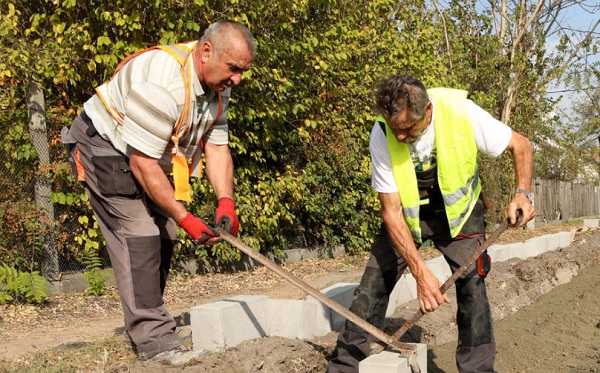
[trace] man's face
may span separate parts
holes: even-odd
[[[252,55],[245,42],[241,40],[233,40],[229,49],[221,53],[217,56],[211,43],[207,41],[201,46],[202,56],[201,55],[202,66],[199,76],[202,86],[220,92],[230,87],[237,85],[241,82],[243,73],[249,70],[253,63]]]
[[[392,121],[385,118],[388,125],[398,141],[410,144],[415,142],[419,137],[428,127],[431,122],[431,102],[428,101],[424,117],[418,120],[414,120],[408,109],[406,109]]]

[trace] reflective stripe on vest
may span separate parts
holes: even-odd
[[[148,51],[159,49],[164,51],[177,60],[182,69],[182,79],[184,87],[184,98],[182,111],[175,125],[171,136],[171,140],[174,145],[172,149],[174,187],[176,200],[191,201],[189,177],[191,174],[188,161],[179,146],[179,141],[186,133],[192,125],[193,121],[193,114],[191,110],[193,90],[193,64],[188,62],[192,51],[197,42],[193,42],[167,45],[154,46],[144,50],[141,50],[128,56],[119,63],[115,69],[111,80],[124,65],[136,56]],[[97,94],[103,103],[105,108],[111,116],[118,124],[122,125],[124,120],[122,113],[118,112],[102,94],[96,89]],[[201,170],[201,154],[204,147],[201,143],[197,154],[193,157],[192,161],[194,165],[193,169]],[[218,91],[218,107],[215,121],[219,118],[222,112],[222,102],[221,93]]]
[[[434,99],[435,144],[437,152],[437,163],[438,181],[443,198],[451,236],[456,237],[469,216],[481,192],[481,185],[479,181],[479,171],[477,163],[477,146],[464,100],[467,96],[467,91],[443,88],[428,89],[428,95]],[[392,166],[392,170],[402,203],[404,216],[413,238],[418,243],[422,242],[421,232],[419,224],[419,211],[420,201],[416,174],[408,145],[397,140],[390,128],[386,125],[386,134]],[[377,120],[385,123],[384,118],[380,116]]]

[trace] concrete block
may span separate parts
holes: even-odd
[[[324,335],[334,330],[339,331],[346,319],[320,302],[315,298],[311,296],[307,296],[306,300],[316,304],[315,335],[320,336]],[[338,283],[320,291],[326,296],[330,298],[337,303],[343,306],[347,309],[349,308],[353,299],[354,292],[358,285],[357,283]]]
[[[315,313],[314,328],[314,332],[315,336],[321,336],[325,335],[334,330],[331,323],[331,309],[320,302],[313,297],[309,295],[306,299],[307,302],[315,304],[316,309]]]
[[[265,309],[267,305],[268,296],[258,296],[243,295],[190,308],[190,322],[192,329],[192,340],[194,350],[220,351],[234,346],[246,340],[263,337],[268,335],[265,325]]]
[[[570,231],[565,231],[563,232],[559,232],[554,234],[548,235],[548,249],[555,250],[559,248],[563,248],[568,246],[571,244],[574,237],[573,233]]]
[[[538,236],[525,241],[522,244],[521,251],[520,249],[518,258],[524,259],[536,256],[545,252],[552,249],[552,242],[548,236]]]
[[[584,219],[583,222],[583,226],[586,227],[595,228],[600,227],[600,219]]]
[[[368,357],[359,363],[359,373],[411,373],[412,371],[408,363],[408,359],[402,356],[397,352],[389,348],[379,353]],[[416,355],[417,363],[422,373],[427,372],[427,344],[416,344],[417,348]]]
[[[487,250],[488,255],[491,257],[492,262],[498,262],[506,260],[507,259],[504,259],[503,249],[505,245],[499,244],[494,244],[496,245],[491,245]]]
[[[488,248],[488,253],[492,259],[493,262],[498,262],[505,261],[511,259],[515,257],[521,257],[522,253],[523,245],[522,243],[513,243],[505,245],[501,244],[493,245]]]
[[[561,246],[562,241],[561,238],[562,235],[565,234],[569,237],[569,232],[561,232],[552,234],[546,236],[548,245],[547,247],[547,251],[554,250],[564,246]]]
[[[396,284],[390,296],[387,310],[386,311],[386,318],[392,315],[397,307],[400,305],[410,301],[417,297],[417,291],[416,282],[412,274],[408,273],[402,275]]]
[[[570,240],[568,245],[567,246],[574,242],[575,240],[575,236],[577,232],[577,230],[576,228],[572,228],[569,233],[570,233]]]
[[[359,284],[357,283],[341,283],[342,286],[338,288],[336,294],[331,293],[331,298],[342,305],[346,308],[349,309],[352,303],[354,297],[354,293]],[[346,320],[343,316],[336,312],[331,309],[331,326],[332,330],[339,331],[342,327]],[[327,295],[329,296],[330,292],[328,290]]]
[[[402,275],[400,279],[396,284],[390,296],[388,307],[386,312],[386,316],[392,315],[398,306],[414,299],[417,297],[417,291],[416,282],[412,274],[408,273]],[[452,274],[448,264],[442,255],[437,257],[426,262],[428,267],[443,284]]]
[[[536,226],[536,222],[534,218],[526,223],[526,229],[530,231],[535,230]]]
[[[316,304],[300,300],[290,300],[268,299],[266,303],[266,327],[269,336],[279,336],[292,339],[313,339],[315,335],[314,330],[314,321],[316,317]]]
[[[60,280],[50,280],[46,282],[48,289],[48,294],[51,296],[63,293],[84,292],[88,284],[88,280],[84,276],[84,272],[79,272],[75,273],[62,275]],[[114,273],[112,269],[108,268],[101,271],[104,278],[105,284],[107,286],[115,286],[116,284]]]
[[[318,258],[333,258],[345,255],[345,247],[342,245],[337,245],[333,247],[324,247],[318,246],[313,248],[309,248],[289,249],[285,250],[286,259],[284,260],[287,262],[294,262]]]
[[[436,276],[442,283],[446,281],[450,276],[451,278],[452,273],[448,264],[443,256],[439,256],[435,258],[428,260],[426,263],[428,267]]]

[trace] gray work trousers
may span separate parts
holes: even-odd
[[[159,353],[181,345],[181,341],[176,333],[176,324],[173,318],[164,308],[162,297],[166,283],[175,241],[177,237],[177,227],[174,221],[145,195],[130,170],[127,157],[118,151],[107,141],[97,134],[89,118],[84,113],[75,119],[69,129],[63,128],[63,141],[67,146],[70,161],[78,180],[82,181],[102,233],[106,241],[111,262],[119,292],[123,310],[126,330],[134,344],[137,353],[141,359],[148,359]]]
[[[484,278],[490,268],[489,258],[485,252],[479,261],[473,264],[456,282],[457,305],[458,345],[456,353],[456,361],[459,372],[494,372],[495,348],[491,314],[485,286]],[[384,225],[373,242],[370,256],[360,283],[354,294],[351,311],[376,327],[383,329],[390,294],[407,266],[406,261],[395,251]],[[455,272],[484,240],[485,223],[483,216],[484,207],[482,202],[478,201],[476,207],[462,230],[459,238],[451,239],[445,214],[427,220],[421,219],[421,227],[424,240],[431,239],[444,256],[452,271]],[[347,320],[339,334],[336,347],[328,364],[327,373],[357,373],[359,362],[370,355],[370,343],[378,340]]]

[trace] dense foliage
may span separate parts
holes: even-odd
[[[46,96],[52,165],[45,172],[56,184],[54,201],[68,215],[79,215],[80,228],[62,234],[60,242],[81,257],[101,240],[81,189],[69,173],[59,136],[61,127],[68,125],[95,87],[110,77],[117,62],[129,54],[147,46],[197,39],[207,25],[220,19],[233,19],[246,24],[257,39],[258,59],[240,87],[235,88],[230,111],[231,144],[236,168],[236,199],[241,220],[240,236],[252,246],[280,254],[285,247],[344,244],[348,250],[366,250],[379,223],[377,196],[370,186],[368,139],[374,116],[372,95],[382,77],[402,71],[418,77],[428,86],[451,86],[471,91],[471,97],[498,118],[506,106],[503,85],[511,76],[511,66],[519,65],[525,88],[543,65],[531,65],[531,59],[508,59],[505,40],[493,34],[490,17],[476,12],[473,1],[452,1],[445,10],[428,7],[425,1],[359,0],[233,0],[228,2],[196,0],[86,0],[8,0],[0,3],[0,106],[4,114],[0,119],[0,132],[3,136],[20,129],[18,136],[13,133],[3,146],[15,165],[19,154],[29,154],[25,130],[27,115],[23,101],[25,84],[35,81],[43,84]],[[502,216],[514,186],[511,160],[505,157],[495,160],[481,159],[487,193],[498,201],[489,218],[495,220]],[[528,135],[535,135],[534,122],[548,109],[542,85],[537,84],[515,96],[511,126]],[[204,178],[194,182],[195,199],[190,209],[207,219],[212,219],[215,200]],[[238,253],[225,245],[195,248],[197,256],[235,257]],[[189,242],[182,236],[181,245],[188,246]],[[34,160],[35,153],[25,160]]]
[[[45,278],[41,276],[38,271],[24,272],[8,266],[5,263],[0,266],[0,305],[12,302],[27,302],[37,304],[41,304],[45,302],[48,296],[48,292]]]

